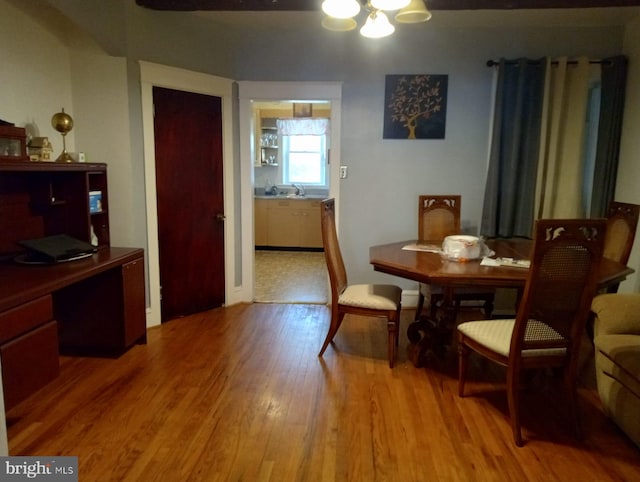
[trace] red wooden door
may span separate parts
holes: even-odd
[[[154,87],[153,91],[154,113],[157,203],[162,321],[220,306],[224,303],[224,226],[222,128],[222,101],[219,97]]]

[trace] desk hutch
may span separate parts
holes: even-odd
[[[6,411],[55,378],[59,372],[59,354],[118,355],[136,343],[146,343],[144,251],[138,248],[119,248],[110,246],[106,163],[61,163],[0,160],[0,356]],[[17,241],[43,237],[58,234],[66,234],[85,241],[97,243],[98,251],[87,258],[62,263],[42,265],[26,265],[15,262],[24,251]],[[95,197],[98,192],[102,203],[90,202],[90,194]]]

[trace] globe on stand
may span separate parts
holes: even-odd
[[[62,111],[53,115],[51,122],[53,128],[57,131],[61,133],[63,141],[63,150],[56,160],[56,162],[73,162],[72,157],[67,153],[66,148],[66,137],[67,133],[71,131],[73,127],[73,120],[70,115],[69,115],[64,112],[64,108],[62,108]]]

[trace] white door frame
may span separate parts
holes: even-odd
[[[239,126],[241,174],[241,201],[243,222],[241,227],[242,263],[242,284],[244,288],[244,301],[252,302],[254,298],[254,288],[255,278],[254,274],[255,260],[254,225],[254,160],[252,156],[252,143],[253,137],[252,122],[253,102],[286,100],[302,102],[324,100],[331,102],[330,134],[330,185],[329,196],[335,198],[339,203],[339,169],[341,162],[340,151],[341,109],[342,82],[272,82],[240,81],[239,86]]]
[[[140,61],[142,121],[143,125],[145,191],[147,228],[147,250],[146,255],[148,263],[149,309],[147,316],[147,326],[159,325],[161,320],[159,261],[156,179],[155,174],[155,153],[152,88],[156,86],[219,97],[222,99],[223,135],[223,177],[225,224],[224,244],[225,260],[225,304],[232,304],[233,300],[235,245],[233,236],[236,217],[233,212],[234,202],[233,163],[234,157],[233,140],[232,103],[233,80],[153,63]]]

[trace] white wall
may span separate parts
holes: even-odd
[[[135,226],[133,212],[135,189],[143,190],[145,186],[132,184],[132,171],[135,167],[129,141],[129,98],[127,88],[127,68],[126,59],[122,58],[72,52],[71,58],[71,81],[75,107],[76,142],[77,150],[85,152],[88,162],[105,162],[108,166],[110,233],[111,231],[111,244],[119,246],[145,247],[145,239],[136,239],[134,233]]]
[[[0,0],[0,119],[14,123],[21,128],[27,126],[31,135],[48,137],[53,146],[54,156],[58,156],[62,149],[62,139],[60,134],[51,127],[51,117],[64,107],[66,112],[74,116],[70,78],[70,60],[69,51],[59,38],[46,30],[28,16],[4,0]],[[75,133],[73,129],[67,136],[67,151],[74,152]]]

